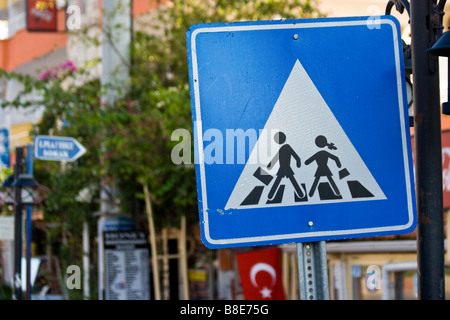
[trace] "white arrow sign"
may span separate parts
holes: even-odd
[[[57,161],[74,161],[82,156],[86,152],[86,148],[82,145],[75,139],[71,137],[64,137],[42,136],[38,136],[35,138],[34,149],[34,154],[36,159],[44,160]]]

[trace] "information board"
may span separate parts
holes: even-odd
[[[144,232],[136,231],[109,231],[104,233],[105,263],[105,300],[150,300],[150,295],[149,258],[148,243],[147,238]]]

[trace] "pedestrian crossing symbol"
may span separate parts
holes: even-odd
[[[297,60],[264,128],[265,132],[273,132],[271,150],[276,149],[276,145],[280,146],[272,160],[266,165],[258,162],[258,155],[267,143],[261,138],[257,143],[230,197],[225,209],[237,208],[242,209],[269,206],[284,206],[367,200],[385,200],[385,196],[363,161],[299,61]],[[322,121],[305,132],[298,123],[312,123],[317,117]],[[301,98],[308,94],[308,99]]]
[[[187,33],[196,168],[202,241],[210,248],[217,248],[338,239],[407,233],[415,229],[416,219],[411,150],[399,23],[395,18],[387,16],[380,19],[380,29],[367,28],[365,17],[205,24],[192,26]]]

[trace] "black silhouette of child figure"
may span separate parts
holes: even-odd
[[[327,164],[329,158],[335,161],[338,168],[340,168],[341,164],[339,158],[332,154],[324,150],[318,152],[311,157],[305,161],[305,165],[308,165],[314,161],[316,161],[318,167],[315,174],[315,179],[308,196],[313,197],[319,181],[321,177],[326,177],[330,183],[333,190],[336,196],[340,196],[340,192],[333,179],[332,178],[332,173]],[[328,147],[331,150],[338,150],[333,143],[328,143],[327,138],[321,135],[316,137],[315,144],[320,148]]]
[[[267,168],[270,169],[279,161],[281,166],[276,174],[277,177],[269,193],[268,198],[272,200],[276,192],[283,177],[289,178],[299,198],[303,198],[305,196],[302,191],[295,178],[294,177],[294,173],[290,165],[291,157],[295,158],[297,168],[300,168],[301,164],[301,159],[292,148],[289,144],[284,144],[286,140],[286,135],[282,132],[277,132],[274,137],[275,142],[281,145],[281,147],[270,163],[268,164]]]

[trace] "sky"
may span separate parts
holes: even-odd
[[[332,0],[319,0],[319,7],[321,11],[325,13],[330,17],[360,16],[383,15],[385,11],[386,5],[389,2],[386,0],[338,0],[340,1]],[[396,12],[394,8],[391,13],[398,18],[402,27],[408,24],[408,16],[406,12],[402,14]]]

